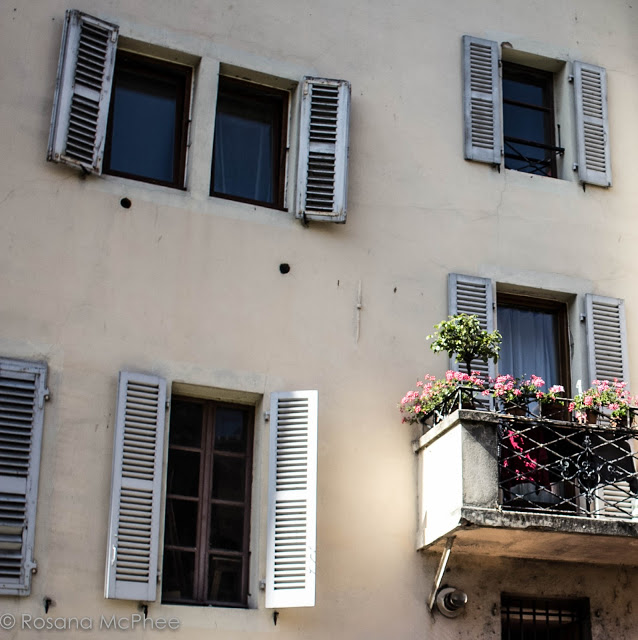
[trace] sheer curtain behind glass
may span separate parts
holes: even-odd
[[[552,385],[561,383],[560,378],[558,346],[558,319],[556,314],[551,312],[502,306],[498,306],[497,317],[499,330],[503,338],[498,366],[500,374],[510,374],[515,377],[537,375],[545,380],[547,389]]]

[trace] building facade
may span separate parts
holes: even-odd
[[[638,623],[633,468],[623,497],[628,509],[583,514],[575,497],[573,515],[508,515],[489,461],[499,457],[495,442],[474,435],[487,419],[460,414],[435,437],[402,422],[396,403],[424,372],[442,376],[449,363],[429,350],[425,336],[450,313],[470,310],[508,337],[509,360],[488,372],[522,374],[532,355],[543,352],[537,371],[574,394],[594,377],[629,378],[638,365],[638,299],[634,279],[636,105],[636,11],[628,2],[377,2],[154,2],[38,1],[0,5],[2,105],[0,404],[0,623],[12,639],[32,638],[61,629],[101,639],[119,630],[133,636],[241,639],[276,634],[283,638],[521,638],[537,616],[557,638],[633,638]],[[429,604],[436,587],[453,587],[468,595],[458,617],[447,618]],[[551,329],[523,324],[526,319],[550,322]],[[445,433],[464,434],[445,445]]]

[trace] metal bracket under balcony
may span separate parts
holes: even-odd
[[[418,459],[419,503],[417,549],[441,550],[448,535],[456,535],[455,552],[590,563],[638,565],[638,432],[627,427],[584,425],[532,416],[515,416],[489,411],[457,409],[424,434],[414,445]]]

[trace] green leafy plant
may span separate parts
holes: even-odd
[[[490,358],[496,363],[498,360],[502,338],[501,333],[497,330],[490,333],[480,327],[477,315],[469,315],[461,313],[452,316],[434,326],[435,333],[427,336],[427,340],[433,340],[429,348],[436,353],[445,351],[451,359],[455,355],[456,362],[465,364],[467,373],[471,375],[471,364],[473,360],[479,359],[487,363]]]

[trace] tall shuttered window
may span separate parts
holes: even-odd
[[[244,406],[173,396],[171,409],[166,498],[162,601],[168,603],[233,606],[247,605],[253,432],[253,408]]]

